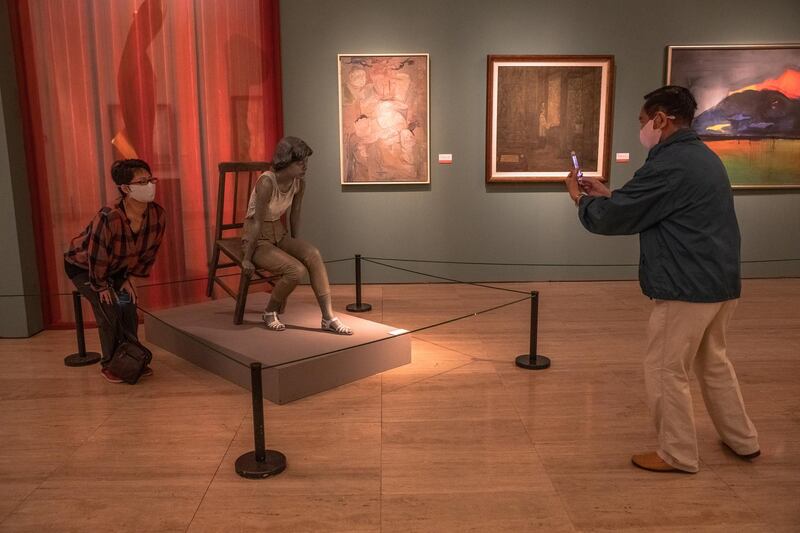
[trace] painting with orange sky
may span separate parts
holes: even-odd
[[[767,45],[761,46],[672,46],[668,48],[667,83],[686,87],[692,91],[699,106],[692,125],[704,141],[720,156],[728,171],[732,186],[739,188],[800,188],[800,45]]]

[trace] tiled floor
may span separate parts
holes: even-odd
[[[267,444],[288,456],[288,470],[273,479],[254,481],[238,478],[232,465],[238,456],[253,448],[249,393],[166,352],[155,350],[154,375],[135,386],[107,384],[95,368],[65,368],[61,358],[74,348],[72,331],[48,331],[28,340],[0,340],[4,368],[0,374],[0,531],[655,531],[800,531],[800,314],[800,279],[748,280],[730,332],[730,356],[736,366],[748,409],[759,431],[764,455],[750,464],[722,450],[696,387],[694,391],[702,465],[699,474],[653,474],[632,467],[630,454],[654,449],[655,439],[644,400],[641,362],[649,303],[633,282],[507,284],[503,287],[540,290],[539,352],[552,357],[553,367],[538,373],[515,368],[513,357],[528,350],[529,304],[525,302],[413,335],[413,364],[283,406],[265,403]],[[375,306],[369,318],[409,330],[515,300],[516,294],[453,284],[366,286],[364,298]],[[352,300],[352,287],[335,287],[334,299],[340,307]],[[311,300],[306,287],[292,297]],[[90,348],[97,348],[96,333],[89,331]]]

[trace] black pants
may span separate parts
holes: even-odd
[[[86,271],[77,274],[70,278],[80,293],[91,303],[98,328],[102,352],[101,365],[104,367],[108,365],[112,358],[119,343],[124,341],[120,332],[127,331],[138,339],[138,323],[137,308],[134,303],[122,304],[114,303],[109,305],[101,302],[99,294],[88,285],[90,274]],[[124,281],[124,276],[115,277],[111,276],[110,281],[115,290],[119,290]],[[101,310],[105,311],[105,316]]]

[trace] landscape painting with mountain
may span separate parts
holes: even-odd
[[[667,83],[688,87],[697,98],[698,108],[693,126],[704,141],[719,155],[726,167],[733,186],[739,188],[800,188],[800,45],[771,45],[767,46],[671,46],[668,50]]]

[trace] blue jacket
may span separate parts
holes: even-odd
[[[608,235],[640,234],[640,254],[639,277],[643,293],[651,298],[695,302],[718,302],[740,297],[741,288],[740,269],[740,233],[734,209],[733,195],[727,173],[719,157],[704,144],[693,130],[683,128],[651,149],[645,163],[623,187],[614,191],[610,197],[585,197],[580,200],[579,218],[586,229],[594,233]]]

